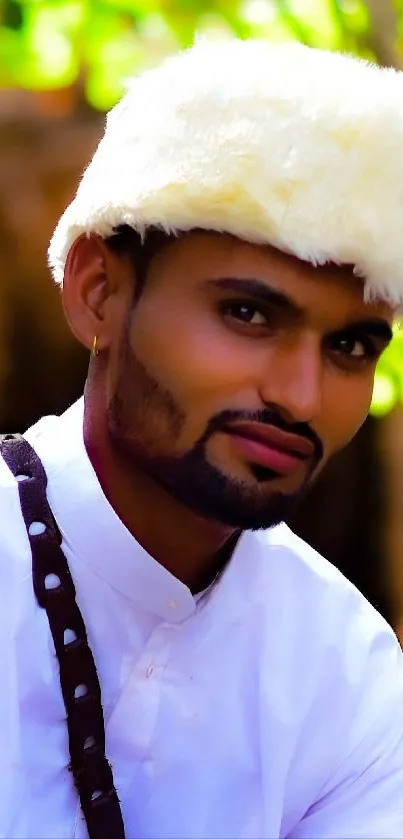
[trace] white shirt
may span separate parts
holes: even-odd
[[[83,400],[61,416],[43,419],[25,435],[44,462],[48,477],[48,498],[59,526],[100,679],[106,723],[106,751],[113,768],[128,839],[312,839],[352,837],[390,839],[403,836],[403,662],[393,631],[342,575],[283,525],[261,534],[245,533],[220,581],[198,603],[187,588],[147,554],[125,528],[104,497],[86,453],[82,437]],[[6,839],[70,839],[87,835],[70,773],[67,732],[56,657],[45,611],[37,605],[32,588],[30,549],[20,510],[17,483],[0,458],[0,665],[0,836]]]

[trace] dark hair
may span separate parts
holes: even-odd
[[[105,242],[112,251],[119,256],[128,256],[132,262],[136,280],[134,291],[134,304],[139,298],[143,290],[151,262],[160,252],[174,242],[178,237],[173,234],[168,234],[161,229],[152,227],[147,230],[143,240],[140,234],[129,225],[124,224],[116,227],[112,235],[106,238]]]

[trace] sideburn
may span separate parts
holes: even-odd
[[[160,440],[160,435],[174,441],[180,436],[186,419],[185,413],[176,402],[172,394],[166,389],[151,375],[144,364],[135,354],[132,348],[130,338],[134,313],[133,308],[128,311],[119,347],[119,375],[115,391],[108,408],[108,419],[109,427],[116,440],[123,439],[136,450],[146,441],[147,446],[153,447],[153,442]],[[150,439],[150,429],[154,439]]]

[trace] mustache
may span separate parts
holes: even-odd
[[[205,434],[200,442],[204,444],[216,431],[225,431],[229,425],[235,422],[254,422],[275,427],[281,431],[299,436],[304,438],[311,442],[314,448],[316,465],[320,462],[324,455],[324,446],[318,434],[312,429],[308,423],[287,423],[279,412],[272,408],[267,408],[255,411],[237,410],[224,410],[210,419]]]

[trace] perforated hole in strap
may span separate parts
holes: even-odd
[[[17,480],[22,513],[31,547],[34,591],[39,605],[46,610],[59,664],[61,687],[66,708],[72,773],[79,796],[90,839],[125,839],[123,820],[110,766],[105,755],[105,736],[101,692],[95,664],[88,642],[84,621],[75,599],[75,588],[66,559],[61,548],[61,535],[48,503],[46,493],[47,480],[45,471],[39,458],[27,441],[19,435],[3,435],[0,439],[0,451],[5,462]]]

